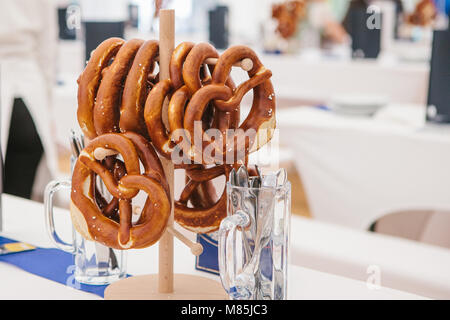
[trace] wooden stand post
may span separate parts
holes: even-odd
[[[160,27],[159,54],[160,58],[159,67],[160,80],[170,79],[170,75],[169,66],[175,42],[175,14],[174,10],[160,10]],[[161,293],[173,293],[173,235],[167,231],[161,238],[159,242],[159,272],[158,291]],[[169,184],[172,207],[171,213],[168,224],[169,229],[173,226],[174,208],[174,167],[171,161],[161,157],[162,164],[165,170],[166,178]],[[168,102],[166,98],[163,108],[163,122],[168,129]]]
[[[166,299],[189,300],[222,300],[227,299],[227,295],[222,287],[221,282],[202,277],[184,274],[173,274],[173,260],[174,256],[173,243],[173,237],[178,233],[173,229],[174,197],[174,167],[171,161],[161,159],[170,188],[172,206],[172,210],[168,225],[168,229],[159,241],[159,266],[158,275],[148,275],[131,277],[114,283],[107,287],[105,291],[105,299],[113,300],[122,299],[144,299],[161,300]],[[160,10],[160,48],[159,57],[160,79],[169,79],[169,64],[174,47],[175,25],[175,14],[174,10]],[[193,253],[201,253],[194,245],[189,246],[187,238],[181,241],[188,245]],[[163,110],[163,121],[167,126],[167,101]]]

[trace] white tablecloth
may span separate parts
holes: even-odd
[[[277,97],[295,100],[327,102],[335,96],[356,94],[387,97],[391,103],[402,103],[425,104],[427,99],[429,72],[429,65],[425,62],[406,63],[397,61],[363,60],[351,60],[327,58],[319,55],[288,56],[264,55],[260,57],[265,66],[271,70],[273,74],[272,79]]]
[[[289,272],[289,299],[420,299],[423,297],[387,288],[371,289],[363,282],[321,272],[297,266],[291,265]],[[78,291],[62,285],[27,273],[4,263],[0,263],[0,299],[10,299],[14,298],[29,299],[99,299],[95,295]],[[2,235],[41,246],[50,246],[45,230],[42,204],[6,195],[3,195],[4,229]],[[128,272],[135,275],[153,273],[157,273],[157,245],[146,249],[130,251],[128,255]],[[189,250],[177,241],[175,241],[175,272],[201,275],[218,280],[218,276],[194,270],[194,259]],[[56,215],[56,223],[63,238],[69,239],[71,232],[71,226],[68,212],[64,210],[57,210]]]
[[[310,208],[314,217],[321,220],[358,228],[366,229],[379,218],[390,213],[406,210],[450,210],[450,172],[448,168],[450,161],[450,126],[425,126],[425,108],[417,106],[399,106],[391,105],[382,110],[373,118],[360,118],[337,115],[332,112],[306,107],[280,110],[277,117],[281,144],[289,146],[294,155],[295,162],[304,184]]]

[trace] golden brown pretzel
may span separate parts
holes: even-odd
[[[114,197],[108,203],[98,189],[96,183],[96,179],[92,179],[92,183],[94,184],[93,189],[95,193],[95,199],[97,204],[103,215],[117,222],[119,221],[119,216],[118,212],[119,206],[119,199]],[[103,165],[113,174],[115,179],[119,180],[126,174],[126,170],[123,161],[117,159],[113,156],[108,156],[103,161]]]
[[[157,151],[163,156],[168,159],[172,159],[172,154],[178,144],[178,153],[182,159],[185,153],[190,154],[190,145],[183,142],[190,142],[181,138],[184,136],[183,123],[183,119],[184,109],[190,97],[189,89],[185,85],[175,91],[171,81],[167,79],[160,82],[152,89],[147,98],[144,111],[144,117],[148,132],[152,142]],[[163,122],[162,117],[163,103],[166,98],[169,98],[168,116],[169,120],[169,128],[166,128]],[[181,129],[178,133],[176,129]]]
[[[221,221],[226,215],[226,196],[224,193],[217,202],[216,199],[216,192],[211,180],[225,173],[223,166],[204,170],[203,166],[193,165],[179,165],[177,168],[185,169],[188,179],[187,183],[181,195],[174,208],[174,216],[176,221],[184,227],[192,231],[199,232],[209,232],[217,229]],[[188,88],[184,85],[173,93],[169,103],[169,130],[166,129],[162,121],[162,108],[165,97],[169,96],[174,89],[170,80],[164,80],[157,84],[148,96],[144,113],[145,119],[152,142],[158,152],[168,159],[172,159],[172,153],[177,143],[181,144],[183,140],[179,141],[171,141],[171,133],[178,129],[183,129],[182,124],[182,116],[184,107],[189,98],[190,94]],[[188,202],[192,203],[193,207],[188,207]],[[179,151],[184,151],[187,149],[183,149]],[[183,158],[182,154],[179,159]]]
[[[167,159],[171,159],[175,164],[186,163],[186,158],[190,162],[191,159],[195,161],[194,153],[194,149],[190,142],[190,138],[185,136],[186,132],[182,126],[183,120],[184,107],[189,98],[189,91],[185,85],[173,93],[173,87],[170,80],[163,80],[156,85],[150,93],[147,98],[144,114],[145,122],[147,126],[148,133],[155,148],[159,153]],[[166,98],[170,98],[169,106],[168,110],[169,114],[169,128],[166,128],[162,120],[163,103]],[[202,116],[198,121],[204,122]]]
[[[161,81],[152,89],[147,98],[144,111],[144,117],[148,132],[154,147],[161,155],[168,159],[171,159],[173,150],[175,144],[171,140],[170,134],[164,124],[162,118],[162,112],[164,100],[172,94],[173,90],[172,82],[167,79],[162,81]]]
[[[216,160],[221,158],[223,162],[227,152],[231,150],[236,154],[246,155],[251,152],[257,150],[271,139],[276,124],[275,117],[275,97],[273,87],[269,79],[271,75],[270,71],[264,67],[254,52],[250,48],[243,46],[235,46],[225,51],[220,57],[214,69],[212,80],[212,84],[202,88],[195,93],[189,103],[185,111],[184,122],[184,128],[189,132],[191,139],[195,139],[194,132],[195,122],[200,120],[205,109],[209,102],[214,100],[214,106],[224,111],[229,111],[238,107],[241,100],[244,95],[248,90],[253,89],[253,102],[251,110],[248,116],[240,126],[241,131],[237,133],[229,139],[223,139],[224,145],[215,145],[216,155]],[[253,63],[253,67],[248,73],[250,79],[241,84],[233,93],[225,84],[231,71],[232,65],[246,58],[251,59]],[[249,139],[245,139],[245,144],[238,144],[238,140],[243,137],[245,133]],[[195,153],[204,152],[196,148]],[[199,135],[203,136],[203,132],[197,132]]]
[[[138,50],[135,57],[126,79],[122,97],[122,104],[120,110],[120,119],[119,124],[121,132],[132,131],[138,133],[147,137],[148,135],[143,116],[144,107],[146,98],[150,89],[147,82],[148,78],[153,76],[152,73],[154,69],[156,61],[156,58],[159,52],[159,46],[158,41],[151,40],[145,42]]]
[[[143,248],[151,245],[159,239],[165,230],[170,213],[170,204],[167,186],[161,164],[148,142],[142,137],[134,133],[130,132],[125,134],[110,133],[102,135],[92,140],[82,152],[75,165],[72,180],[71,207],[71,215],[75,227],[85,239],[94,240],[112,248],[120,249]],[[90,191],[93,173],[98,174],[102,179],[110,193],[115,197],[119,198],[119,223],[104,216],[99,208],[97,207]],[[122,154],[127,173],[117,182],[112,173],[94,158],[94,151],[98,148],[112,149]],[[146,192],[148,196],[140,217],[136,223],[132,224],[132,211],[131,200],[140,189]],[[139,160],[144,164],[145,172],[141,175]]]
[[[202,81],[201,83],[200,71],[206,59],[211,58],[218,58],[219,55],[216,49],[211,45],[207,43],[199,43],[192,48],[187,56],[182,69],[182,73],[184,82],[187,87],[192,95],[203,86]]]
[[[79,124],[86,137],[92,139],[97,136],[93,121],[93,110],[98,89],[102,76],[102,72],[108,65],[111,60],[124,43],[124,40],[119,38],[111,38],[102,42],[92,53],[90,59],[83,72],[78,79],[78,105],[77,116]]]
[[[175,89],[177,89],[183,86],[184,82],[182,74],[183,66],[186,58],[194,46],[194,43],[190,42],[183,42],[177,46],[174,50],[172,54],[170,64],[169,66],[170,78],[172,82]]]
[[[216,49],[208,43],[199,43],[192,48],[187,55],[182,70],[183,80],[190,93],[191,96],[203,86],[209,84],[212,80],[209,74],[204,74],[208,71],[213,72],[214,67],[204,65],[205,61],[210,58],[218,58],[219,55]],[[227,129],[236,127],[239,124],[240,112],[239,106],[234,105],[234,108],[227,110],[212,110],[214,117],[214,121],[210,127],[217,128],[223,133]],[[235,86],[230,75],[224,82],[228,86],[234,91]],[[203,78],[199,75],[203,72]]]
[[[137,52],[144,42],[143,40],[137,39],[132,39],[125,43],[119,50],[116,55],[112,64],[103,71],[102,80],[98,90],[94,108],[93,119],[94,124],[97,135],[114,132],[119,132],[120,105],[123,89],[124,82]]]
[[[212,232],[218,229],[223,218],[226,218],[227,198],[225,190],[219,199],[213,203],[211,201],[203,207],[198,206],[191,200],[194,194],[194,190],[198,190],[202,185],[213,189],[202,190],[209,195],[216,192],[212,184],[203,184],[223,175],[228,178],[231,166],[226,165],[216,166],[206,169],[193,165],[186,168],[186,174],[189,180],[181,194],[180,199],[175,202],[175,211],[174,218],[178,224],[191,231],[198,233],[207,233]],[[194,207],[188,207],[189,199]]]

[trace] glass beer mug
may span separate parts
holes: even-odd
[[[222,221],[219,231],[219,267],[222,284],[232,300],[282,300],[287,299],[287,261],[289,237],[290,213],[290,184],[287,180],[281,185],[267,186],[263,185],[257,188],[238,186],[227,182],[227,203],[228,217]]]
[[[58,190],[65,189],[71,189],[71,180],[66,180],[62,181],[54,181],[49,183],[46,188],[44,198],[46,225],[49,236],[55,246],[62,250],[74,254],[74,274],[75,280],[81,283],[93,285],[105,285],[126,277],[126,252],[110,248],[96,242],[84,239],[72,225],[72,232],[73,238],[71,244],[65,243],[58,235],[55,228],[53,209],[53,196]]]

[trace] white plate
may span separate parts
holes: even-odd
[[[387,98],[380,96],[358,95],[345,95],[341,96],[338,96],[332,99],[331,108],[334,112],[343,114],[354,115],[367,116],[371,116],[377,112],[380,108],[384,107],[387,103]]]

